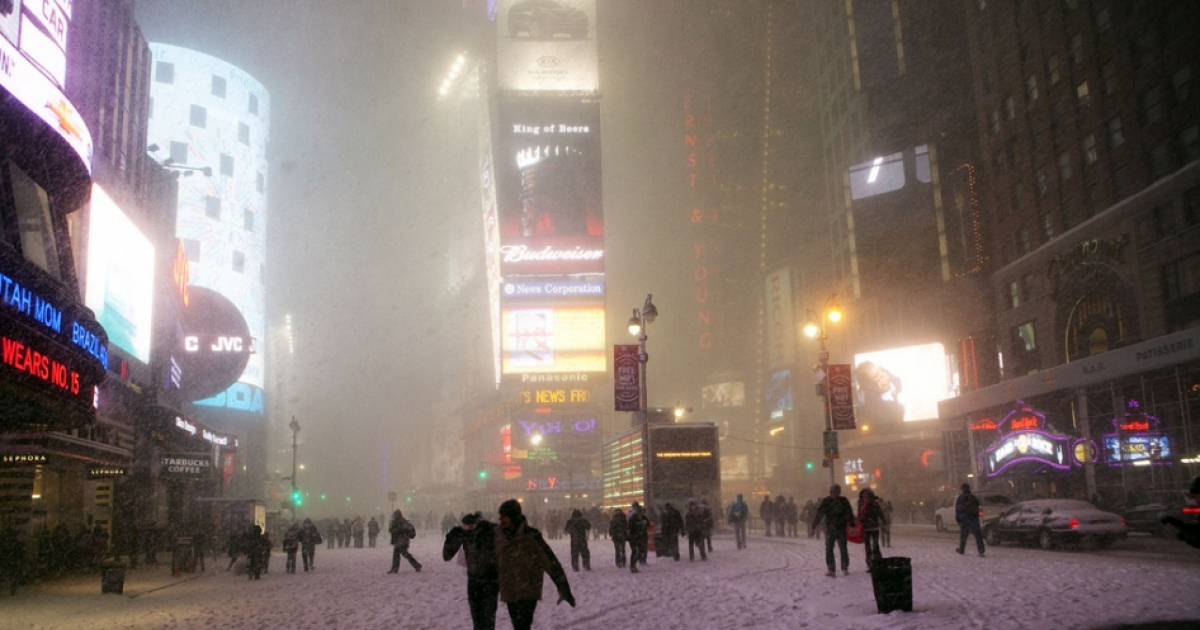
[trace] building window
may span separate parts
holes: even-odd
[[[250,131],[249,126],[243,123],[238,122],[238,140],[240,143],[248,145],[250,141]]]
[[[1011,97],[1007,97],[1004,102],[1005,116],[1007,120],[1013,120],[1016,116],[1014,99]]]
[[[1122,145],[1124,141],[1122,126],[1121,121],[1119,117],[1114,117],[1108,121],[1109,146],[1114,149]]]
[[[990,113],[989,118],[989,129],[992,134],[997,134],[1000,130],[1000,118],[998,110],[993,109]]]
[[[1129,196],[1132,192],[1133,181],[1132,176],[1129,166],[1125,165],[1117,168],[1114,173],[1114,180],[1116,188],[1116,194],[1119,199],[1123,199]]]
[[[170,141],[169,160],[174,164],[186,165],[188,161],[189,148],[187,143],[182,142]]]
[[[1093,164],[1097,161],[1098,157],[1094,134],[1088,133],[1090,134],[1085,135],[1082,142],[1082,148],[1083,162],[1085,166]]]
[[[1155,28],[1149,27],[1137,34],[1134,43],[1134,62],[1143,67],[1153,64],[1156,60],[1158,48],[1158,33]]]
[[[1102,81],[1105,89],[1105,93],[1110,95],[1115,93],[1118,87],[1117,72],[1117,64],[1115,60],[1109,60],[1103,65],[1102,72]]]
[[[1024,302],[1024,298],[1020,280],[1014,280],[1009,283],[1009,294],[1011,306],[1013,308],[1019,307]]]
[[[234,250],[232,253],[232,270],[237,273],[245,273],[245,256],[243,252]]]
[[[205,214],[208,218],[215,219],[220,219],[221,213],[221,201],[219,197],[209,195],[205,197]]]
[[[1043,147],[1045,142],[1044,133],[1044,122],[1035,116],[1029,119],[1030,135],[1033,151],[1037,154]]]
[[[206,128],[206,108],[194,104],[190,106],[189,122],[191,126],[202,128]]]
[[[20,250],[26,260],[34,264],[56,278],[61,279],[61,272],[56,239],[51,215],[49,197],[44,189],[24,171],[13,162],[7,160],[8,176],[11,186]]]
[[[1061,181],[1069,181],[1072,175],[1071,163],[1069,153],[1065,152],[1058,157],[1058,168]]]
[[[1172,81],[1174,89],[1176,102],[1181,103],[1187,101],[1190,96],[1190,66],[1186,66],[1176,71],[1173,76]]]
[[[1173,202],[1168,202],[1154,207],[1151,212],[1154,229],[1154,235],[1156,240],[1161,240],[1174,235],[1177,230],[1174,207]]]
[[[221,98],[226,98],[226,79],[213,74],[212,79],[211,91],[212,95]]]
[[[1030,238],[1029,232],[1027,228],[1021,228],[1016,235],[1017,252],[1021,255],[1029,254],[1032,250],[1032,244]]]
[[[1164,143],[1152,149],[1148,156],[1149,167],[1152,179],[1157,179],[1162,177],[1174,170],[1174,166],[1172,156],[1169,145]]]
[[[1054,236],[1054,230],[1052,216],[1048,213],[1041,215],[1042,235],[1045,241],[1051,240]]]
[[[200,262],[201,258],[201,244],[199,240],[186,238],[182,240],[184,252],[186,257],[189,262]]]
[[[1015,335],[1015,340],[1018,342],[1017,347],[1018,351],[1031,352],[1037,348],[1036,342],[1034,322],[1027,322],[1014,329]]]
[[[1186,162],[1189,162],[1200,159],[1200,131],[1196,124],[1192,124],[1181,132],[1179,136],[1180,151]]]
[[[256,191],[259,193],[263,193],[265,189],[265,178],[262,172],[258,172],[256,175]]]
[[[1087,187],[1087,204],[1089,216],[1093,216],[1099,213],[1103,208],[1103,197],[1102,189],[1099,183],[1093,183]]]
[[[1089,95],[1089,87],[1087,81],[1082,81],[1076,88],[1078,102],[1082,105],[1086,105],[1088,103]]]
[[[1074,34],[1070,39],[1070,52],[1072,60],[1077,66],[1084,61],[1083,38],[1081,34]]]
[[[1051,55],[1047,61],[1047,71],[1050,85],[1057,85],[1061,78],[1060,67],[1061,62],[1058,55]]]
[[[249,94],[248,99],[248,111],[250,114],[257,115],[258,113],[258,97],[254,94]]]
[[[253,231],[254,227],[254,213],[250,210],[244,210],[244,229],[248,231]]]
[[[1184,192],[1182,197],[1183,203],[1184,216],[1186,223],[1189,227],[1193,226],[1200,225],[1200,186],[1196,186]]]
[[[1037,100],[1038,96],[1037,76],[1032,74],[1027,77],[1025,84],[1025,88],[1027,101],[1031,104]]]
[[[1048,180],[1044,169],[1038,169],[1035,175],[1035,182],[1039,198],[1044,197],[1048,191]]]
[[[1095,15],[1096,31],[1099,33],[1105,33],[1111,29],[1111,20],[1109,11],[1106,7],[1099,10]]]
[[[1160,119],[1162,115],[1161,91],[1158,87],[1154,87],[1143,94],[1141,98],[1141,108],[1143,123],[1148,125]]]
[[[173,84],[174,80],[174,64],[172,63],[159,61],[155,65],[155,81],[159,83],[169,84]]]
[[[1166,264],[1162,267],[1163,293],[1164,301],[1169,302],[1196,294],[1200,291],[1200,254],[1194,254],[1183,259]]]
[[[1069,230],[1078,225],[1083,221],[1084,217],[1081,216],[1077,199],[1073,197],[1062,200],[1062,218],[1064,230]]]
[[[220,157],[220,173],[221,175],[230,177],[234,175],[234,159],[231,155],[221,154]]]

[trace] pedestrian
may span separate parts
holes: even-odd
[[[243,545],[245,537],[245,531],[239,532],[236,527],[230,527],[229,534],[226,545],[226,549],[229,559],[229,563],[227,567],[227,572],[231,570],[239,557],[243,552]]]
[[[315,548],[323,542],[318,527],[308,518],[306,518],[300,528],[299,537],[303,567],[305,572],[315,569]]]
[[[609,536],[614,544],[615,556],[615,563],[617,568],[624,568],[627,562],[625,546],[628,539],[628,521],[624,511],[615,508],[609,520]]]
[[[496,538],[496,550],[501,598],[506,604],[514,630],[531,630],[537,605],[542,595],[544,574],[548,574],[558,590],[558,603],[566,601],[573,609],[576,605],[565,573],[557,558],[538,530],[530,526],[523,517],[520,503],[510,498],[499,506],[501,533]]]
[[[500,590],[498,565],[496,554],[496,542],[497,532],[495,524],[483,519],[480,512],[463,515],[461,525],[453,527],[447,532],[443,548],[443,560],[449,562],[461,551],[465,557],[467,572],[467,597],[474,630],[494,630]]]
[[[665,503],[660,516],[661,520],[661,546],[656,547],[659,556],[671,557],[676,561],[680,561],[679,538],[684,535],[684,516],[669,503]]]
[[[794,500],[794,497],[788,497],[785,512],[787,527],[787,533],[789,538],[798,538],[799,509]]]
[[[388,573],[394,574],[398,573],[401,557],[405,558],[418,573],[422,566],[408,551],[410,542],[416,535],[416,530],[412,523],[403,517],[400,509],[393,512],[391,523],[389,525],[389,531],[393,548],[393,555],[391,567]]]
[[[841,489],[839,485],[835,484],[830,487],[829,495],[822,500],[815,513],[814,527],[818,523],[824,522],[826,537],[826,562],[828,570],[825,576],[836,577],[836,571],[834,549],[836,543],[840,550],[840,558],[843,575],[848,575],[849,555],[847,547],[846,530],[847,525],[852,525],[855,521],[854,512],[848,500],[841,495]]]
[[[248,528],[243,540],[242,547],[248,559],[249,579],[258,580],[263,572],[270,553],[270,540],[263,533],[262,528],[258,525],[253,525]]]
[[[332,519],[326,523],[326,537],[327,549],[334,549],[336,546],[339,533],[339,525],[336,519]]]
[[[285,573],[296,573],[296,556],[300,548],[299,535],[299,524],[293,523],[284,535],[282,542],[282,548],[286,555]]]
[[[644,567],[647,560],[648,540],[650,521],[638,501],[633,501],[628,518],[628,532],[630,548],[630,569],[633,574],[639,572],[636,565],[640,562]]]
[[[579,509],[574,509],[570,517],[564,526],[564,530],[570,538],[570,552],[573,571],[578,572],[581,557],[584,570],[591,571],[590,562],[590,552],[588,546],[588,533],[591,528],[591,523],[585,518]]]
[[[688,510],[685,519],[685,527],[687,532],[689,552],[689,561],[695,561],[695,549],[699,546],[700,556],[702,561],[707,561],[706,544],[704,538],[704,517],[698,502],[694,498],[688,500]]]
[[[713,550],[712,539],[712,533],[715,527],[715,522],[713,513],[706,500],[702,498],[699,503],[702,519],[703,535],[703,539],[710,554]]]
[[[772,537],[772,526],[774,518],[774,506],[768,494],[760,505],[760,517],[764,524],[764,529],[766,537]]]
[[[892,519],[893,515],[893,507],[891,502],[877,498],[879,501],[885,517],[881,529],[881,543],[884,548],[890,548]]]
[[[808,538],[813,538],[815,533],[817,533],[813,525],[813,521],[815,514],[816,507],[812,500],[808,500],[800,513],[800,520],[805,523],[808,536]]]
[[[773,514],[776,530],[776,535],[781,538],[785,537],[785,530],[787,514],[787,510],[786,501],[783,495],[779,495],[776,500],[774,505]]]
[[[364,545],[365,525],[361,517],[356,517],[352,524],[352,533],[354,548],[363,548]]]
[[[886,522],[886,517],[872,489],[864,487],[860,492],[857,519],[863,524],[864,538],[863,542],[866,555],[867,572],[872,571],[878,560],[882,558],[879,544],[880,540],[880,530]]]
[[[375,548],[377,539],[380,532],[380,527],[379,523],[373,515],[367,525],[367,531],[369,547],[371,548]]]
[[[728,520],[734,527],[736,545],[738,550],[746,548],[746,522],[749,517],[749,508],[743,500],[743,494],[736,494],[736,499],[731,505],[728,514]]]
[[[968,536],[974,534],[979,557],[985,557],[985,548],[981,532],[979,516],[980,508],[978,498],[973,494],[969,483],[963,483],[962,491],[955,503],[955,518],[960,527],[960,542],[956,550],[958,554],[963,555]]]

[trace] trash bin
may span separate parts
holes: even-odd
[[[123,589],[126,569],[124,565],[112,564],[108,564],[101,567],[101,593],[106,593],[123,594]]]
[[[873,588],[879,614],[886,614],[896,610],[912,612],[912,571],[910,558],[902,557],[879,558],[871,571]]]

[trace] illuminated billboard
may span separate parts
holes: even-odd
[[[930,183],[932,179],[929,149],[928,145],[922,145],[909,150],[875,158],[849,168],[849,177],[851,197],[854,201],[903,189],[907,184],[905,163],[909,162],[912,166],[911,171],[919,182]]]
[[[933,343],[855,355],[853,374],[856,412],[862,421],[918,421],[938,418],[938,402],[952,396],[946,353],[942,344]]]
[[[500,263],[503,276],[555,274],[600,274],[604,272],[604,236],[601,184],[599,105],[595,103],[560,102],[541,99],[501,102],[495,174],[500,240]]]
[[[605,323],[605,309],[598,305],[563,305],[537,307],[520,307],[506,306],[502,311],[502,369],[505,376],[560,374],[575,375],[604,372],[606,368]],[[545,379],[520,379],[531,382],[541,382]]]
[[[497,59],[499,88],[506,91],[533,92],[595,93],[599,91],[598,57],[596,31],[596,0],[499,0],[497,8]]]
[[[792,372],[786,369],[772,374],[768,382],[765,397],[766,409],[771,420],[779,420],[794,409],[794,390]]]
[[[149,363],[151,340],[155,250],[150,242],[99,185],[93,185],[89,213],[85,303],[96,315],[98,321],[108,333],[109,341],[143,363]]]
[[[93,149],[91,136],[78,111],[62,92],[65,83],[67,39],[71,22],[72,0],[2,0],[0,4],[0,85],[36,114],[70,145],[90,172]]]
[[[148,141],[159,148],[158,158],[176,168],[209,169],[210,176],[191,170],[192,176],[180,177],[176,236],[182,240],[189,263],[191,284],[216,291],[236,305],[249,329],[253,353],[237,382],[226,392],[196,404],[258,410],[264,379],[265,300],[267,203],[266,187],[268,168],[266,154],[270,117],[269,94],[257,80],[234,66],[204,53],[152,42],[153,72],[150,92],[155,102],[149,124]]]
[[[726,382],[702,386],[701,392],[702,409],[740,407],[745,404],[745,391],[744,382]]]

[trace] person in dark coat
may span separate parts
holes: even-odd
[[[248,528],[242,544],[243,551],[247,555],[250,579],[258,580],[265,569],[270,552],[270,540],[264,535],[261,526],[253,525]]]
[[[812,500],[808,500],[800,513],[800,519],[805,523],[809,538],[813,538],[816,534],[819,538],[819,531],[814,526],[814,522],[816,507]]]
[[[786,515],[787,531],[788,537],[796,538],[798,535],[799,509],[794,500],[794,497],[788,497],[786,508]]]
[[[446,535],[442,553],[444,561],[451,561],[461,550],[465,557],[467,572],[467,597],[474,630],[494,630],[500,590],[498,564],[496,554],[497,529],[495,524],[483,519],[479,511],[462,517],[462,525],[451,528]]]
[[[375,548],[377,539],[380,532],[380,527],[379,523],[373,515],[370,519],[367,525],[367,529],[368,543],[370,548]]]
[[[624,568],[627,562],[625,546],[628,539],[628,521],[624,512],[619,509],[614,509],[609,521],[609,535],[614,545],[615,553],[615,562],[617,568]]]
[[[826,574],[830,578],[836,576],[834,545],[837,544],[840,550],[841,567],[844,575],[848,575],[849,558],[846,535],[846,526],[855,523],[854,511],[847,499],[841,495],[841,489],[839,485],[835,484],[830,487],[829,497],[823,498],[815,513],[814,525],[824,521],[826,537],[826,562],[828,570]]]
[[[418,573],[422,566],[408,551],[410,542],[416,535],[416,530],[412,523],[404,518],[400,510],[395,510],[389,525],[389,531],[393,548],[393,555],[391,569],[387,572],[393,574],[398,573],[401,557],[405,558]]]
[[[558,603],[565,601],[573,608],[577,605],[565,573],[554,553],[538,531],[526,522],[519,502],[511,498],[499,506],[501,533],[496,538],[496,550],[501,598],[506,604],[514,630],[531,630],[535,611],[542,595],[544,574],[548,574],[558,590]]]
[[[296,573],[296,557],[300,547],[299,538],[299,524],[293,523],[284,535],[282,542],[282,549],[286,555],[285,573]]]
[[[637,565],[640,561],[644,566],[647,560],[648,540],[650,522],[639,503],[634,500],[628,518],[628,531],[630,547],[630,568],[633,573],[638,573]]]
[[[787,515],[787,506],[786,501],[783,495],[779,495],[774,503],[773,514],[776,530],[776,535],[781,538],[785,537],[785,530]]]
[[[574,509],[563,530],[570,536],[570,544],[571,564],[574,572],[579,572],[579,559],[582,558],[583,569],[590,572],[590,552],[588,546],[588,533],[591,528],[591,523],[585,518],[580,510]]]
[[[307,517],[302,524],[299,531],[298,537],[300,544],[302,561],[305,573],[315,569],[315,548],[322,542],[322,538],[316,525]]]
[[[689,499],[685,523],[688,540],[689,552],[689,561],[695,561],[695,548],[699,547],[701,561],[707,561],[706,544],[704,538],[705,525],[703,513],[699,504],[695,499]]]
[[[760,517],[763,521],[765,534],[768,538],[772,536],[772,526],[774,519],[774,505],[768,495],[764,497],[762,504],[760,506]]]
[[[974,534],[976,542],[978,553],[981,558],[986,554],[980,526],[979,515],[980,508],[978,499],[971,491],[969,483],[963,483],[962,492],[956,500],[955,505],[955,518],[960,527],[960,543],[956,550],[959,555],[964,554],[965,546],[969,535]]]
[[[679,538],[684,535],[684,517],[669,503],[665,503],[660,515],[661,523],[661,536],[662,548],[658,550],[660,555],[671,557],[676,561],[680,561]]]
[[[860,491],[857,519],[863,524],[864,536],[863,543],[866,555],[867,570],[872,571],[878,561],[882,556],[880,548],[880,533],[887,520],[882,508],[872,489],[865,488]]]
[[[712,538],[712,534],[715,528],[715,519],[712,510],[708,504],[706,499],[703,498],[699,500],[699,507],[702,516],[703,530],[703,537],[709,553],[713,552]]]
[[[746,523],[749,518],[749,509],[747,505],[743,500],[743,496],[739,492],[736,499],[730,506],[727,521],[734,526],[737,549],[746,549]]]

